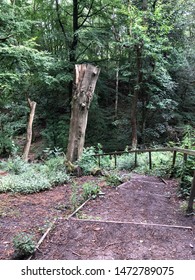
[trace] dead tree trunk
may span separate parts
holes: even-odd
[[[22,156],[25,161],[28,161],[28,157],[30,149],[32,138],[32,126],[34,118],[36,105],[36,102],[32,101],[28,98],[28,102],[30,109],[30,113],[28,122],[27,131],[26,141],[25,146],[23,152],[23,156]]]
[[[73,162],[77,160],[82,154],[84,145],[85,137],[85,133],[87,124],[88,116],[88,112],[93,96],[97,80],[99,75],[100,69],[92,65],[88,64],[83,64],[79,65],[75,65],[75,77],[73,89],[72,107],[71,114],[70,127],[69,134],[69,138],[66,157],[68,162]]]

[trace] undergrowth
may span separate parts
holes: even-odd
[[[73,182],[71,192],[70,202],[73,210],[74,210],[85,201],[88,199],[94,199],[98,196],[101,191],[100,187],[96,184],[93,182],[87,182],[80,186],[76,183]]]
[[[22,233],[18,233],[15,237],[14,235],[13,242],[14,249],[15,255],[15,257],[19,258],[23,258],[28,256],[34,252],[36,247],[36,244],[35,239],[33,235],[27,233],[21,232]]]
[[[178,196],[184,197],[189,196],[190,192],[193,175],[193,171],[195,168],[195,161],[193,156],[188,156],[188,160],[184,163],[183,154],[177,152],[176,162],[174,168],[172,167],[173,159],[173,152],[152,152],[152,165],[150,170],[149,165],[149,153],[137,153],[137,160],[135,163],[135,154],[127,153],[117,157],[117,166],[115,166],[115,160],[113,156],[100,156],[100,168],[107,171],[115,170],[115,172],[112,171],[106,179],[108,184],[115,185],[119,184],[120,180],[120,176],[116,172],[126,170],[130,172],[132,171],[137,173],[162,177],[168,178],[173,177],[178,178],[180,185],[178,192]],[[94,156],[96,153],[103,154],[103,152],[101,149],[97,150],[94,146],[89,148],[85,149],[81,159],[80,159],[78,163],[82,168],[85,174],[91,174],[93,170],[99,168],[98,158]],[[195,149],[193,145],[195,137],[187,131],[184,135],[183,141],[180,143],[180,147],[186,147],[186,142],[189,149]]]
[[[48,160],[43,163],[30,163],[24,162],[21,158],[17,157],[16,158],[10,159],[6,162],[0,162],[0,168],[10,173],[8,175],[0,178],[0,192],[12,192],[27,193],[25,194],[37,192],[52,188],[53,186],[65,183],[69,181],[70,177],[66,173],[63,157],[52,158]]]

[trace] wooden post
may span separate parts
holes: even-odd
[[[152,169],[152,160],[151,151],[149,151],[149,168]]]
[[[100,162],[100,155],[98,155],[98,164],[99,168],[101,163]]]
[[[173,158],[172,165],[171,169],[170,178],[172,178],[174,174],[174,167],[176,162],[176,158],[177,152],[175,149],[173,152]]]
[[[184,163],[186,166],[187,160],[188,155],[186,153],[185,152],[183,156]],[[185,149],[188,149],[188,146],[185,146]]]
[[[117,163],[117,158],[115,153],[114,155],[115,167],[116,169]]]
[[[173,156],[172,169],[173,169],[175,165],[176,159],[176,157],[177,151],[175,151],[173,152]]]
[[[184,153],[183,160],[184,160],[184,164],[188,163],[187,162],[187,154]]]
[[[193,213],[193,203],[195,196],[195,169],[194,172],[192,183],[191,191],[189,200],[187,209],[186,211],[188,214]]]
[[[137,167],[137,152],[135,152],[135,167]]]

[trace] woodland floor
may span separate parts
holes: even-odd
[[[193,216],[185,217],[185,208],[182,207],[183,201],[179,200],[177,196],[177,183],[173,180],[166,180],[167,185],[157,177],[152,177],[135,174],[132,174],[131,180],[123,184],[116,188],[107,186],[101,177],[86,176],[74,179],[78,185],[93,181],[100,186],[104,194],[93,200],[88,201],[78,213],[69,219],[66,218],[74,211],[71,208],[71,184],[56,187],[51,190],[29,195],[9,194],[0,194],[0,259],[13,259],[14,255],[13,242],[13,238],[17,233],[22,232],[34,234],[37,242],[46,231],[53,220],[57,219],[52,229],[48,234],[32,259],[43,260],[60,260],[64,259],[69,260],[112,259],[119,260],[132,259],[136,260],[141,259],[160,259],[164,260],[173,259],[195,259],[195,225]]]

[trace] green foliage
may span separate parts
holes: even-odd
[[[75,183],[73,182],[71,185],[71,194],[70,201],[72,208],[73,211],[77,208],[80,203],[79,199],[80,195],[80,190],[79,186]]]
[[[26,233],[22,232],[13,237],[13,243],[16,256],[17,257],[21,258],[22,257],[26,257],[33,253],[34,252],[36,247],[36,243],[33,235]]]
[[[11,173],[7,176],[5,176],[0,179],[0,192],[15,192],[24,193],[28,194],[45,190],[51,188],[56,185],[63,184],[69,181],[70,179],[65,170],[65,166],[63,162],[63,158],[53,158],[49,160],[44,164],[35,164],[31,163],[31,164],[25,162],[18,157],[11,160],[10,158],[7,162],[2,162],[0,166],[5,170],[9,171]]]
[[[18,147],[14,141],[14,136],[16,136],[26,125],[24,122],[24,115],[22,115],[22,113],[24,114],[25,112],[25,108],[21,105],[16,104],[12,104],[12,106],[4,106],[3,105],[2,110],[7,113],[1,113],[1,105],[0,108],[0,155],[6,156],[10,154],[16,154],[18,151]]]
[[[71,186],[71,195],[70,202],[72,206],[73,210],[73,211],[77,208],[85,201],[90,198],[91,198],[95,199],[98,195],[100,192],[100,187],[92,182],[87,182],[80,186],[76,183],[74,181]]]
[[[152,169],[149,169],[149,158],[148,153],[145,153],[138,155],[138,167],[134,169],[137,173],[138,172],[151,175],[163,177],[169,177],[171,173],[172,169],[172,153],[170,152],[153,152],[152,155]]]
[[[73,1],[67,1],[53,1],[1,1],[0,10],[0,24],[1,28],[0,45],[0,154],[6,156],[18,152],[18,148],[14,141],[15,137],[25,132],[27,108],[24,104],[27,95],[37,102],[37,106],[34,126],[39,128],[45,147],[52,149],[59,147],[65,151],[67,146],[70,110],[70,84],[73,74],[73,64],[82,62],[98,64],[102,70],[97,84],[95,97],[89,112],[89,120],[86,135],[86,142],[87,146],[95,145],[101,141],[105,151],[123,150],[131,142],[130,108],[133,94],[135,90],[139,91],[136,114],[138,139],[139,144],[152,143],[164,144],[169,141],[181,140],[181,136],[177,131],[176,127],[182,127],[190,123],[193,132],[195,125],[194,109],[195,99],[194,80],[193,76],[195,71],[194,38],[194,5],[192,0],[182,1],[147,1],[147,7],[144,7],[144,1],[106,1],[78,1],[78,8],[79,14],[72,13]],[[85,159],[80,161],[86,174],[96,165],[96,159]],[[119,169],[132,168],[133,160],[123,158],[119,159]],[[105,156],[102,162],[102,166],[108,169],[114,167],[114,161]],[[118,82],[118,100],[117,117],[115,111],[117,87]],[[72,21],[78,21],[78,30],[73,30]],[[140,51],[140,66],[138,62],[137,50]],[[74,62],[70,57],[75,53]],[[192,145],[185,140],[185,145]],[[118,81],[116,76],[116,68],[118,72]],[[140,73],[141,80],[136,79]],[[76,45],[74,39],[79,39]]]
[[[180,178],[180,187],[178,191],[178,193],[179,197],[183,197],[185,198],[190,195],[191,186],[193,177],[193,172],[195,168],[195,161],[194,156],[187,156],[187,160],[185,162],[183,154],[178,154],[177,157],[177,161],[172,173],[175,177]],[[189,125],[188,125],[184,127],[183,136],[181,140],[181,147],[186,148],[190,148],[188,149],[194,150],[195,148],[194,143],[195,145],[195,133],[193,128]]]
[[[57,147],[52,148],[54,149],[48,148],[46,148],[43,150],[44,158],[48,159],[53,158],[60,157],[61,155],[65,155],[64,154],[61,148]],[[55,163],[59,162],[59,159],[51,161],[47,162],[49,163],[54,163],[55,166]]]
[[[134,168],[135,162],[135,156],[132,154],[124,154],[119,157],[117,157],[117,169],[122,170],[132,170]]]
[[[116,173],[118,172],[106,172],[105,176],[107,184],[111,186],[116,187],[122,183],[121,177]]]
[[[69,118],[68,120],[66,116],[56,116],[54,117],[55,114],[54,113],[51,120],[50,117],[47,117],[47,125],[46,127],[41,133],[43,140],[49,148],[55,152],[55,149],[62,149],[64,150],[67,146],[68,141],[69,123]]]
[[[93,169],[97,166],[97,158],[93,155],[95,155],[97,150],[95,150],[97,149],[93,146],[85,148],[84,147],[83,153],[81,157],[78,161],[77,163],[82,169],[84,174],[90,174]]]
[[[0,168],[13,174],[18,175],[26,172],[31,168],[30,164],[24,161],[18,156],[15,157],[11,158],[10,158],[6,161],[4,161],[0,162]]]
[[[194,149],[195,149],[195,131],[193,127],[189,125],[188,125],[184,127],[183,137],[182,138],[181,145],[183,148]]]
[[[193,156],[188,156],[186,163],[185,161],[184,163],[183,154],[179,154],[177,157],[177,161],[175,166],[173,170],[173,176],[180,179],[180,185],[178,191],[178,196],[181,197],[185,198],[190,195],[190,193],[193,177],[193,171],[195,168],[195,161]]]
[[[48,177],[44,174],[38,173],[33,170],[29,170],[29,171],[19,175],[11,175],[3,177],[0,181],[0,192],[17,192],[27,194],[33,193],[49,189],[53,186],[52,185]]]
[[[95,185],[92,183],[84,183],[82,186],[82,194],[83,200],[87,200],[87,199],[91,198],[95,199],[98,195],[100,191],[100,187],[96,185]]]

